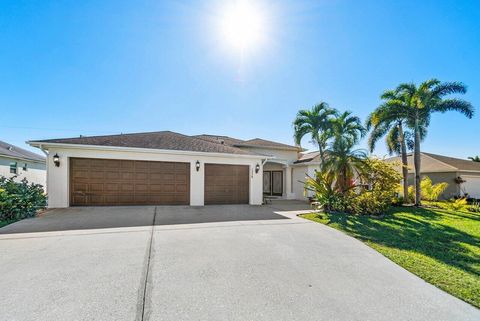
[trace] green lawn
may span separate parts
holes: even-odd
[[[430,283],[461,299],[480,308],[480,214],[465,212],[449,212],[444,210],[407,207],[394,207],[382,218],[376,218],[365,216],[356,216],[341,214],[307,214],[302,217],[333,227],[359,239],[391,260]]]

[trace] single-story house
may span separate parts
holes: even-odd
[[[435,183],[445,182],[449,184],[447,188],[442,195],[445,200],[456,196],[466,196],[473,198],[480,199],[480,162],[478,162],[429,153],[421,152],[421,178],[427,176]],[[409,153],[407,158],[408,162],[409,177],[408,180],[410,185],[414,185],[414,171],[413,154]],[[401,163],[401,157],[398,156],[387,159],[388,162],[396,162]]]
[[[302,155],[302,149],[298,147],[262,139],[241,140],[225,136],[209,135],[190,136],[168,131],[70,138],[28,141],[30,145],[39,148],[48,153],[47,168],[47,183],[50,207],[86,206],[93,205],[168,205],[174,204],[201,206],[207,204],[262,204],[265,196],[289,199],[307,199],[302,188],[306,173],[310,173],[316,161],[314,157],[308,158],[308,154]]]
[[[14,177],[15,181],[20,181],[26,178],[29,183],[39,184],[45,187],[46,183],[46,164],[45,157],[5,142],[0,141],[0,176],[7,177],[7,178]]]

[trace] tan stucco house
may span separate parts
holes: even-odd
[[[15,182],[25,179],[30,183],[41,184],[39,185],[46,186],[46,168],[45,157],[26,150],[14,145],[1,141],[0,142],[0,176],[9,178],[14,177]]]
[[[30,145],[39,148],[48,153],[47,164],[47,182],[50,207],[86,206],[91,205],[152,205],[175,204],[199,206],[207,204],[262,204],[266,196],[288,199],[306,199],[303,189],[303,182],[306,174],[313,175],[317,161],[313,154],[302,154],[302,148],[258,138],[247,140],[215,135],[202,135],[190,136],[168,131],[70,138],[29,141]]]
[[[433,183],[446,182],[450,184],[441,197],[446,199],[458,196],[463,196],[467,195],[472,198],[480,199],[480,162],[472,162],[474,161],[429,153],[421,152],[421,177],[429,176]],[[414,175],[413,154],[408,154],[409,184],[414,185]],[[401,157],[393,157],[385,160],[389,162],[401,162]]]

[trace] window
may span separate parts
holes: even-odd
[[[16,162],[12,162],[11,164],[10,162],[10,173],[15,174],[17,174],[17,164]]]
[[[24,163],[23,168],[22,166],[23,171],[27,171],[28,169],[27,163]]]

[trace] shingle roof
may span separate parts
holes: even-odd
[[[172,150],[183,151],[206,152],[247,155],[257,155],[232,146],[217,143],[206,140],[169,131],[158,131],[160,132],[136,133],[99,136],[84,136],[72,138],[54,139],[34,141],[30,143],[57,143],[68,144],[91,145],[101,146],[124,147]]]
[[[240,143],[236,144],[236,146],[255,147],[267,147],[281,149],[290,150],[294,150],[296,151],[300,149],[299,147],[285,144],[271,141],[263,139],[258,138],[254,138],[256,139],[247,140]]]
[[[203,134],[202,135],[198,135],[194,136],[193,137],[205,140],[216,143],[225,144],[225,145],[234,146],[245,141],[238,139],[226,136],[224,136]]]
[[[439,161],[455,168],[459,170],[466,171],[472,170],[473,171],[480,171],[480,162],[476,162],[469,160],[462,159],[446,156],[428,153],[422,153],[429,156]]]
[[[296,161],[294,162],[297,164],[302,163],[315,162],[319,162],[320,160],[320,153],[317,151],[313,151],[315,152],[310,152],[301,154],[300,158]]]
[[[295,150],[295,151],[299,150],[299,147],[294,146],[276,142],[258,138],[247,140],[243,140],[227,136],[213,135],[203,134],[201,135],[193,136],[195,137],[222,144],[238,147],[258,147],[262,148],[262,147],[279,149],[290,150]]]
[[[13,145],[2,141],[0,141],[0,155],[6,157],[18,159],[27,160],[38,162],[45,162],[45,157]]]
[[[421,173],[436,172],[441,172],[464,171],[480,171],[480,163],[469,160],[461,159],[452,157],[429,153],[421,152]],[[413,173],[413,155],[410,153],[407,158],[408,162],[409,171]],[[396,156],[385,160],[389,162],[396,161],[401,161],[400,157]]]

